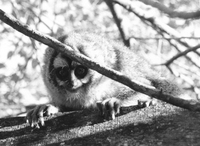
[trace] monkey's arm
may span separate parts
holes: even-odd
[[[122,84],[115,81],[113,81],[113,82],[109,88],[109,91],[112,91],[113,93],[109,92],[109,96],[105,97],[104,100],[97,102],[97,106],[100,111],[102,115],[106,119],[115,119],[115,116],[121,113],[120,109],[124,107],[135,106],[142,107],[146,107],[150,105],[153,105],[157,102],[148,96],[139,92],[137,92],[126,86]]]

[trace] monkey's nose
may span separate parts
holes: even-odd
[[[74,90],[78,88],[79,88],[79,83],[75,81],[71,81],[71,89],[75,89]]]

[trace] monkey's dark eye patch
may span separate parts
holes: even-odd
[[[80,79],[84,78],[87,74],[88,72],[88,68],[84,67],[86,66],[79,65],[75,68],[74,72],[75,76]]]
[[[70,72],[70,71],[68,67],[60,67],[56,69],[55,73],[59,80],[60,79],[61,81],[65,81],[69,78]]]

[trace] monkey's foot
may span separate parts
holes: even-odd
[[[32,127],[40,128],[39,124],[41,124],[41,126],[42,126],[46,125],[44,123],[44,117],[47,116],[54,115],[52,114],[58,113],[59,109],[58,111],[58,108],[50,104],[45,105],[45,104],[43,105],[39,105],[37,106],[33,109],[29,111],[28,112],[26,116],[26,122],[30,124],[31,128]]]
[[[105,117],[105,119],[110,119],[108,120],[112,119],[111,120],[115,119],[115,116],[120,113],[120,108],[121,104],[119,99],[113,97],[113,98],[106,99],[103,101],[97,102],[97,106],[101,113],[101,115]]]

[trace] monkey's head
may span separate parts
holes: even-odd
[[[44,72],[48,78],[49,82],[59,89],[60,89],[71,92],[75,92],[81,88],[81,90],[87,88],[90,83],[94,83],[101,79],[102,75],[93,70],[92,70],[77,62],[72,60],[68,57],[56,51],[51,48],[48,49],[46,53],[45,59]],[[76,51],[90,58],[99,63],[108,67],[114,67],[112,66],[115,62],[115,53],[112,52],[112,47],[110,47],[109,43],[100,38],[99,39],[97,35],[92,36],[85,33],[79,34],[81,33],[72,33],[70,34],[59,38],[60,41],[70,46]]]

